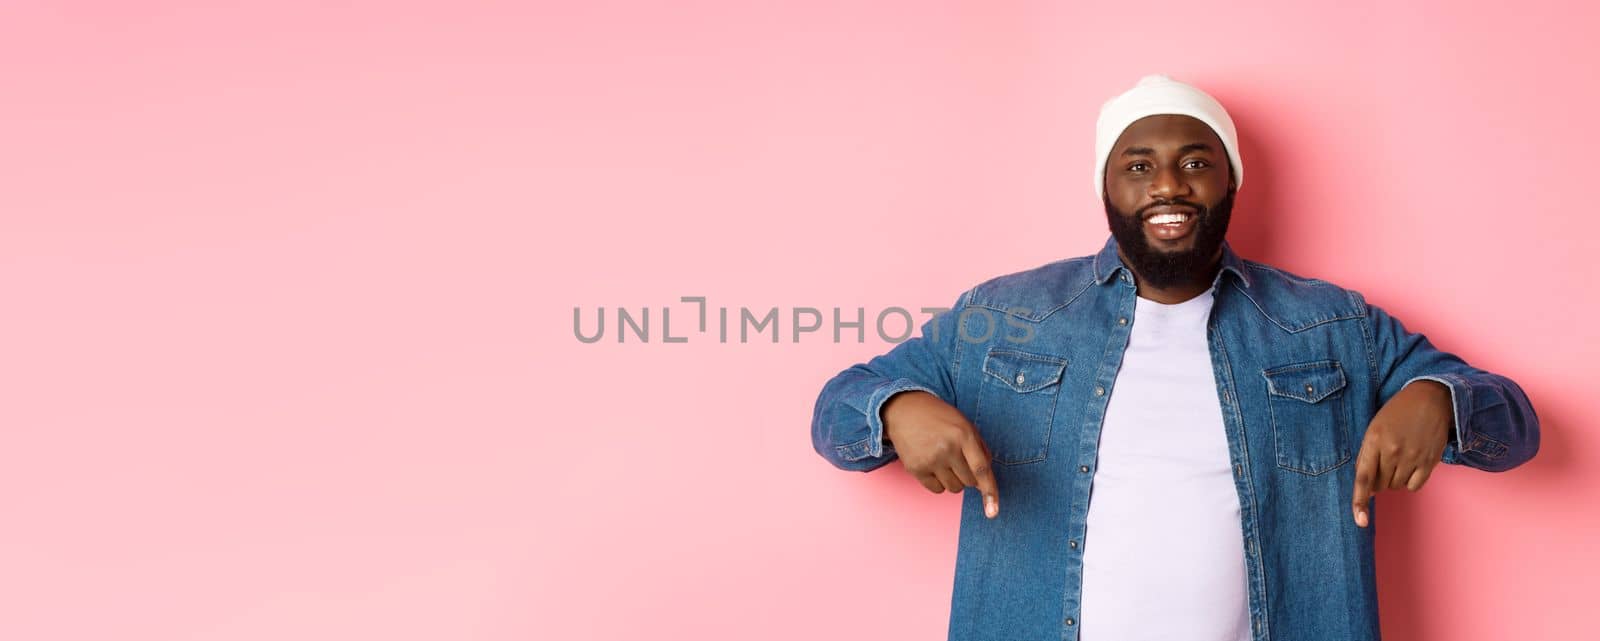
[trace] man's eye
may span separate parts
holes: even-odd
[[[1138,172],[1146,171],[1147,167],[1146,163],[1139,162],[1141,163],[1135,163],[1127,168],[1131,171]]]
[[[1202,160],[1189,160],[1185,165],[1186,168],[1197,169],[1206,167],[1210,165],[1207,162]]]

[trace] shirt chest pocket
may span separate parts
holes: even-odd
[[[1351,443],[1345,375],[1339,363],[1333,359],[1277,366],[1261,372],[1266,380],[1277,465],[1283,469],[1307,475],[1319,475],[1338,467],[1351,457]]]
[[[1011,465],[1041,461],[1046,459],[1057,400],[1067,361],[1058,357],[1011,350],[991,349],[985,356],[974,420],[996,464]]]

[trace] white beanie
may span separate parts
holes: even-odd
[[[1104,198],[1104,179],[1107,162],[1113,146],[1126,128],[1134,122],[1148,116],[1166,114],[1186,115],[1202,121],[1214,131],[1223,144],[1230,161],[1235,188],[1242,187],[1243,170],[1238,148],[1236,131],[1233,122],[1221,104],[1208,94],[1190,85],[1176,81],[1164,75],[1155,74],[1142,77],[1134,87],[1104,103],[1096,123],[1096,155],[1095,186],[1097,194]]]

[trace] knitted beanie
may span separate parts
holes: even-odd
[[[1222,142],[1230,162],[1235,188],[1242,187],[1243,169],[1237,143],[1237,135],[1233,121],[1219,102],[1201,90],[1163,75],[1156,74],[1142,77],[1134,87],[1104,103],[1096,123],[1096,155],[1095,186],[1097,194],[1104,198],[1104,179],[1107,162],[1113,146],[1124,130],[1135,121],[1148,116],[1166,114],[1187,115],[1208,124]]]

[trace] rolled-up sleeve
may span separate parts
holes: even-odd
[[[892,445],[885,442],[881,408],[895,394],[915,390],[930,393],[954,405],[958,320],[971,294],[971,290],[961,295],[951,309],[937,313],[922,326],[920,335],[900,343],[886,353],[847,368],[830,379],[823,387],[815,403],[812,425],[812,439],[815,452],[840,469],[867,472],[881,467],[898,457]]]
[[[1373,374],[1381,406],[1408,384],[1421,380],[1430,380],[1448,387],[1451,396],[1454,430],[1442,456],[1442,462],[1496,472],[1512,469],[1531,459],[1539,449],[1539,420],[1528,397],[1519,385],[1507,377],[1472,366],[1456,355],[1436,348],[1424,334],[1410,331],[1397,319],[1380,307],[1366,303],[1357,294],[1358,300],[1366,307],[1365,328]]]

